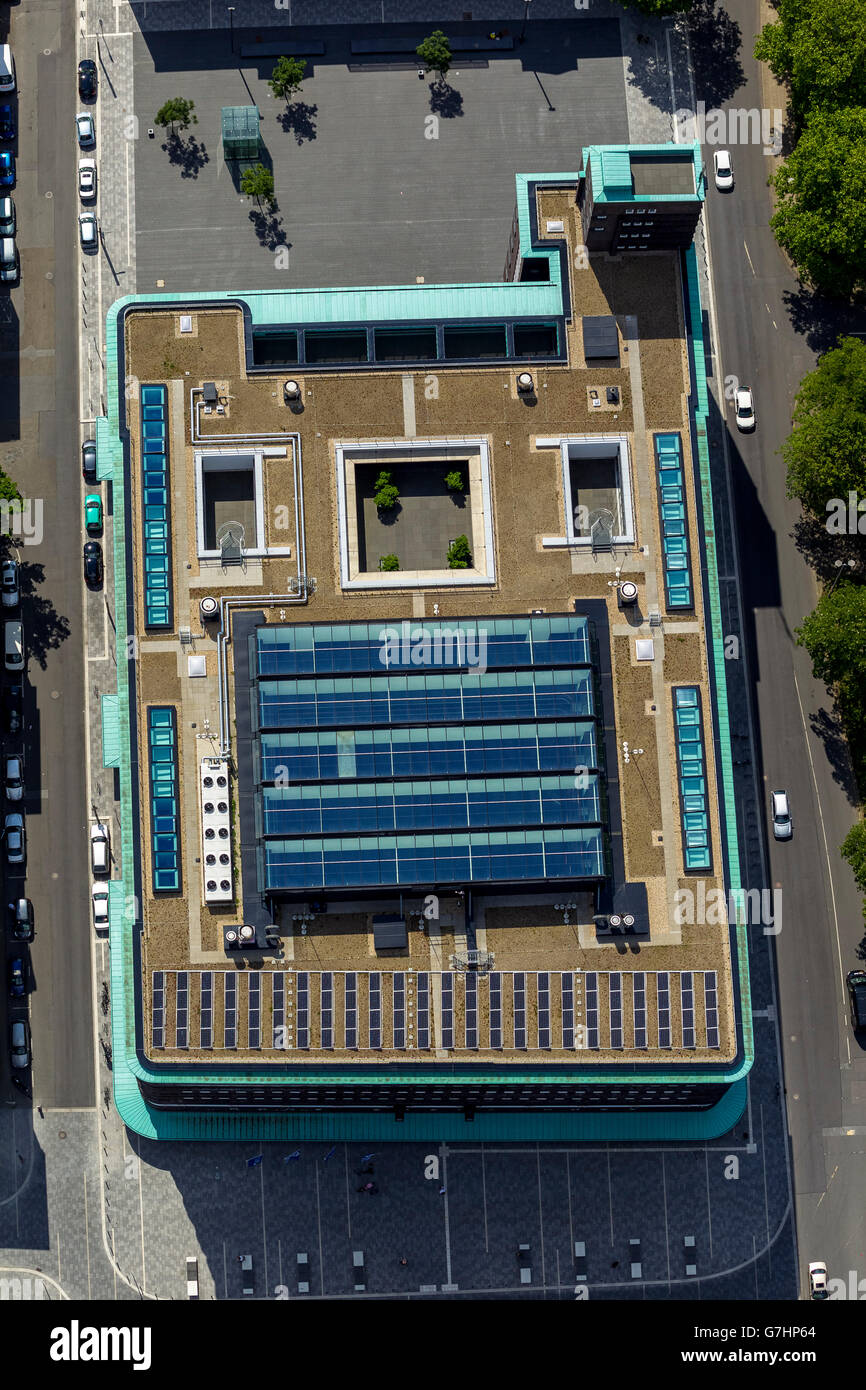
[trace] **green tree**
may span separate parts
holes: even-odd
[[[650,16],[663,17],[678,13],[689,11],[692,6],[693,0],[621,0],[627,8],[634,8]]]
[[[817,112],[810,116],[791,156],[781,165],[773,179],[779,202],[770,224],[780,245],[792,257],[804,282],[834,297],[848,297],[866,281],[866,217],[862,214],[866,201],[866,108],[859,107],[830,112]]]
[[[815,677],[849,697],[856,691],[866,693],[866,587],[844,582],[822,595],[816,608],[795,631],[798,644],[806,649],[812,661]]]
[[[253,167],[246,169],[242,174],[240,187],[243,194],[254,197],[259,205],[263,200],[271,207],[274,203],[274,181],[273,174],[263,164],[259,163]]]
[[[453,540],[450,545],[447,556],[449,568],[456,569],[468,568],[471,563],[471,552],[468,540],[464,534]]]
[[[461,470],[452,470],[447,473],[444,480],[447,488],[452,491],[459,492],[465,491],[463,474]]]
[[[283,56],[278,59],[268,84],[274,97],[280,99],[290,100],[298,89],[305,75],[306,60]]]
[[[850,491],[866,496],[866,343],[857,338],[846,338],[822,357],[817,367],[805,377],[795,398],[792,432],[781,447],[787,470],[788,495],[798,498],[807,510],[820,517],[826,517],[828,501],[835,498],[846,502]]]
[[[379,510],[390,510],[396,505],[399,498],[399,489],[393,484],[391,471],[381,470],[377,478],[374,489],[374,498],[375,504]]]
[[[399,571],[400,565],[398,557],[394,554],[389,554],[384,556],[380,559],[379,568],[382,571]]]
[[[801,119],[807,111],[848,106],[866,106],[866,3],[862,0],[777,0],[777,20],[764,27],[757,40],[754,52],[756,58],[767,63],[776,79],[789,84],[794,112]]]
[[[166,101],[157,113],[155,119],[155,123],[162,128],[170,127],[172,136],[176,134],[176,126],[185,131],[191,124],[197,124],[197,118],[194,113],[194,101],[178,97]]]
[[[0,471],[0,499],[8,501],[23,500],[19,491],[18,486],[12,478],[4,472]]]
[[[443,31],[437,29],[419,44],[416,50],[417,56],[424,62],[427,71],[435,71],[440,82],[444,80],[452,61],[452,54],[449,41]]]
[[[848,862],[852,869],[856,883],[861,892],[866,893],[866,823],[862,821],[852,827],[839,849],[842,857]]]

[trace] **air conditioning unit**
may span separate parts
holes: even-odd
[[[207,596],[200,599],[199,608],[200,620],[204,623],[211,621],[219,617],[219,606],[218,601],[213,597]]]
[[[301,397],[301,385],[294,379],[285,380],[284,387],[284,397],[287,402],[298,401]]]
[[[231,840],[229,766],[227,759],[203,758],[200,764],[200,809],[202,840],[201,858],[204,899],[206,903],[226,903],[234,900]]]
[[[516,382],[518,392],[522,394],[529,394],[533,393],[534,387],[533,377],[528,371],[518,373]]]

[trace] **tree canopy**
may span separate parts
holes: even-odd
[[[197,118],[194,113],[194,102],[180,97],[167,100],[156,114],[155,123],[162,128],[170,126],[174,134],[175,126],[186,130],[190,124],[197,124]]]
[[[801,116],[808,111],[845,106],[866,106],[866,0],[777,0],[778,19],[764,27],[756,43],[755,58],[766,62],[777,79],[789,83],[794,111]]]
[[[289,100],[299,87],[305,75],[306,60],[283,56],[278,59],[268,84],[275,98]]]
[[[417,55],[425,64],[427,71],[436,71],[443,80],[451,65],[452,55],[449,41],[443,31],[437,29],[419,44],[416,50]]]
[[[241,192],[246,195],[255,197],[257,202],[266,201],[270,206],[274,200],[274,178],[272,172],[259,162],[253,167],[246,169],[243,173],[241,179]]]
[[[625,7],[637,9],[649,16],[662,17],[691,10],[693,0],[620,0]]]
[[[797,497],[806,509],[817,516],[825,517],[830,499],[847,499],[850,491],[866,497],[866,342],[856,338],[846,338],[822,357],[817,367],[805,377],[795,398],[792,432],[782,446],[782,454],[787,466],[787,487],[789,496]]]
[[[780,167],[773,179],[779,202],[770,224],[780,245],[791,255],[804,282],[834,297],[847,297],[866,281],[866,219],[862,213],[866,202],[866,108],[856,107],[830,112],[816,112],[810,116],[792,154]]]
[[[798,644],[806,649],[812,661],[815,676],[829,686],[851,693],[852,686],[866,691],[866,587],[844,582],[823,594],[816,608],[796,631]]]
[[[860,822],[852,827],[842,844],[840,850],[842,857],[848,862],[852,869],[856,883],[861,891],[866,893],[866,823]]]

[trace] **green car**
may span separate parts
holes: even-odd
[[[103,527],[103,506],[101,498],[98,494],[88,494],[85,498],[84,510],[86,531],[91,532],[101,532]]]

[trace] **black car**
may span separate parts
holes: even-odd
[[[15,137],[15,125],[13,109],[11,105],[3,103],[0,107],[0,141],[7,143],[14,141]]]
[[[4,688],[2,700],[3,714],[3,723],[6,732],[15,734],[20,731],[22,724],[23,700],[23,693],[21,685],[15,685]]]
[[[8,902],[8,912],[13,937],[20,941],[29,942],[33,940],[34,932],[34,915],[32,901],[28,898],[21,898]]]
[[[99,542],[89,541],[83,546],[84,577],[87,584],[94,587],[101,586],[103,579],[103,559],[102,548]]]
[[[9,968],[9,995],[14,998],[20,998],[26,994],[26,973],[23,959],[19,957],[10,961]]]
[[[97,89],[97,69],[95,61],[90,59],[82,59],[78,65],[78,92],[82,100],[95,100]]]
[[[852,1026],[855,1032],[866,1030],[866,970],[852,970],[847,974],[846,981],[848,988]]]
[[[97,461],[96,446],[96,442],[93,438],[83,441],[82,448],[82,468],[84,479],[89,482],[96,481],[96,465]]]

